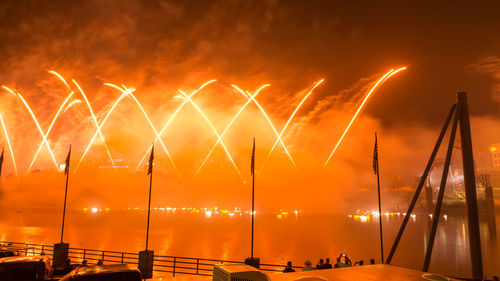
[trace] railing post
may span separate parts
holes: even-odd
[[[124,252],[122,252],[121,255],[121,264],[125,263],[124,262]]]
[[[199,259],[197,259],[196,271],[196,275],[200,274],[199,273]]]
[[[176,261],[176,257],[174,257],[173,266],[173,275],[175,278],[175,273]]]
[[[154,251],[150,250],[139,251],[138,267],[143,279],[145,279],[152,278],[153,274],[154,253]]]
[[[83,261],[82,262],[86,260],[86,249],[84,249],[83,252]]]
[[[44,252],[44,245],[42,245],[41,251],[40,255],[41,254]]]
[[[105,260],[105,255],[103,250],[102,253],[102,259],[103,265]]]

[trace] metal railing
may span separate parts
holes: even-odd
[[[160,273],[170,273],[174,276],[178,274],[212,276],[213,266],[216,264],[239,264],[243,266],[244,262],[240,261],[186,257],[178,256],[158,255],[154,255],[153,262],[153,271]],[[81,263],[85,261],[92,263],[96,263],[101,260],[105,264],[127,264],[138,265],[139,258],[139,254],[126,252],[100,250],[83,248],[75,248],[69,247],[68,256],[72,263]],[[42,253],[51,257],[53,256],[53,245],[49,245],[0,241],[1,245],[10,245],[18,247],[25,247],[25,255],[40,255]],[[281,272],[286,265],[266,264],[261,263],[260,270],[267,271]],[[300,269],[303,267],[298,266],[294,266],[295,269]]]

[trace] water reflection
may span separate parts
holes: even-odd
[[[296,264],[302,264],[306,260],[316,261],[320,258],[334,258],[341,252],[345,252],[355,260],[375,258],[380,263],[378,224],[380,215],[376,212],[358,213],[349,215],[315,214],[304,213],[297,210],[282,210],[273,214],[256,214],[255,231],[255,255],[266,263],[284,263],[290,259]],[[242,260],[250,255],[250,212],[238,208],[229,210],[202,208],[158,208],[152,212],[150,239],[150,248],[163,255],[171,255],[238,260]],[[127,210],[103,209],[94,213],[91,206],[86,210],[68,211],[65,239],[72,246],[122,251],[137,252],[145,247],[146,211],[134,207]],[[459,277],[470,275],[469,249],[465,217],[447,214],[440,219],[430,270]],[[20,213],[8,209],[0,211],[0,238],[6,240],[51,244],[59,241],[61,213],[57,210],[24,210]],[[431,220],[429,214],[417,214],[412,216],[394,259],[395,264],[417,269],[422,268]],[[498,235],[493,238],[482,221],[481,228],[485,272],[488,276],[500,274],[500,260],[498,256],[499,248],[496,242]],[[384,229],[384,238],[385,252],[389,250],[405,214],[387,212],[382,214]],[[500,225],[500,217],[496,216],[497,224]]]

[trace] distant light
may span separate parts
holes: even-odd
[[[428,214],[430,215],[428,216],[432,218],[434,216],[432,214]]]
[[[92,214],[93,213],[97,213],[99,209],[95,207],[94,207],[92,208],[91,209]]]
[[[60,172],[63,172],[64,171],[66,166],[64,162],[63,164],[60,164],[59,167]]]
[[[83,208],[83,211],[86,212],[88,211],[88,208],[84,207],[86,208]]]
[[[234,216],[234,213],[229,213],[229,216],[232,217]]]
[[[443,215],[444,219],[447,220],[447,215]]]
[[[497,147],[490,147],[489,151],[490,150],[492,152],[493,152],[497,151]]]
[[[389,212],[386,212],[385,215],[388,216],[389,216]]]
[[[109,208],[108,208],[103,209],[107,212],[111,209]]]
[[[208,211],[210,210],[206,211],[205,212],[205,216],[207,217],[211,217],[212,215],[212,211]]]
[[[282,215],[280,214],[278,214],[277,217],[278,219],[282,219]]]
[[[364,223],[365,222],[369,221],[369,217],[365,215],[362,215],[358,218],[360,218],[360,221]]]

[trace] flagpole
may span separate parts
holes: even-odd
[[[146,242],[146,251],[148,250],[148,246],[149,230],[150,221],[151,197],[152,186],[153,168],[153,159],[154,143],[151,152],[150,161],[148,169],[148,172],[150,176],[149,196],[148,209],[147,225]]]
[[[255,213],[254,208],[254,201],[255,173],[255,168],[254,164],[255,158],[254,159],[255,153],[255,137],[254,139],[252,157],[252,164],[251,168],[252,176],[252,218],[251,239],[251,257],[253,260],[254,241],[254,217]]]
[[[379,166],[378,155],[377,136],[375,132],[375,140],[376,158],[376,171],[377,179],[378,195],[378,199],[379,219],[380,241],[381,259],[382,263],[384,263],[383,244],[383,238],[382,221],[381,202],[380,184],[379,175]]]
[[[67,196],[69,177],[69,170],[70,172],[69,164],[71,149],[71,144],[70,147],[69,152],[68,154],[65,165],[66,165],[65,168],[66,179],[65,190],[64,205],[63,210],[62,225],[61,232],[61,243],[63,243],[63,239],[65,220],[66,204],[67,200]]]

